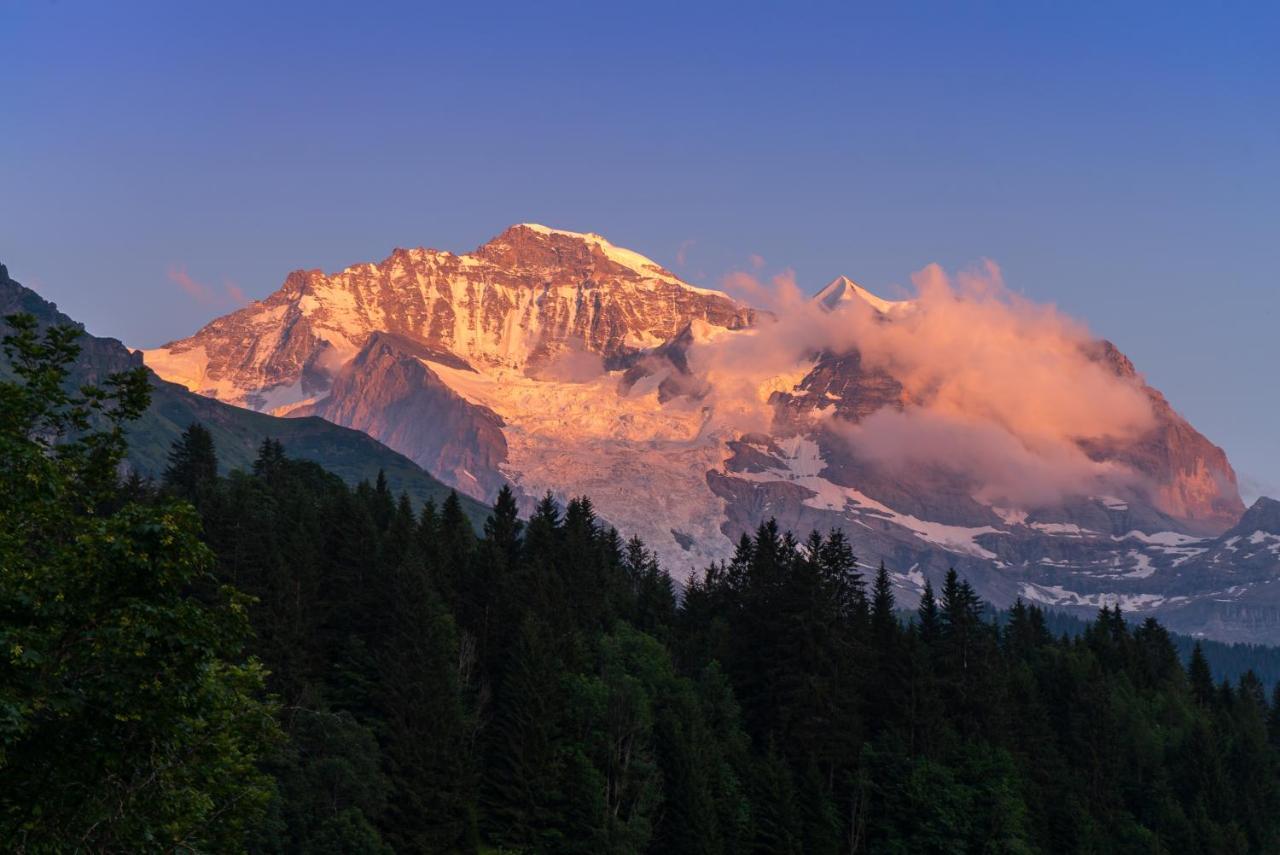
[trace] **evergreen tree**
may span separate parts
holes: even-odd
[[[446,604],[460,614],[462,624],[471,631],[478,624],[477,604],[482,595],[471,573],[471,560],[476,544],[475,532],[463,511],[457,492],[452,490],[441,507],[436,561],[436,585]]]
[[[200,422],[194,422],[186,428],[169,453],[169,464],[163,475],[163,484],[177,496],[196,504],[200,504],[217,481],[218,465],[212,434]]]
[[[477,838],[473,805],[474,770],[469,735],[458,680],[458,642],[452,617],[447,613],[416,554],[410,553],[393,572],[390,600],[383,607],[389,630],[377,655],[379,717],[382,723],[388,777],[393,787],[384,836],[397,851],[445,851]]]
[[[931,648],[936,644],[941,634],[941,617],[933,589],[930,581],[926,579],[917,612],[917,621],[922,642],[927,646]]]
[[[1192,695],[1196,702],[1202,706],[1206,706],[1212,703],[1216,694],[1210,669],[1200,644],[1196,643],[1193,649],[1188,668],[1188,676]]]

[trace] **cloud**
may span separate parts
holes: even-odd
[[[867,310],[848,314],[853,338],[868,365],[884,369],[900,381],[912,402],[938,413],[959,415],[994,422],[1032,446],[1052,441],[1133,437],[1153,424],[1153,416],[1148,399],[1138,383],[1119,377],[1087,354],[1093,338],[1082,324],[1058,312],[1054,306],[1035,304],[1007,290],[996,265],[987,261],[982,268],[951,278],[935,264],[912,277],[918,293],[911,310],[885,324]]]
[[[766,261],[761,255],[752,253],[748,257],[749,263],[753,270],[762,270],[766,265]]]
[[[1238,473],[1239,492],[1246,505],[1250,505],[1261,497],[1280,498],[1280,487],[1263,479],[1257,477],[1250,473]]]
[[[684,267],[687,260],[689,250],[696,244],[696,240],[692,239],[687,239],[680,243],[676,251],[675,258],[677,266]]]
[[[540,379],[553,380],[571,383],[588,383],[602,375],[605,371],[602,357],[598,354],[589,351],[577,343],[572,342],[570,346],[554,354],[536,369],[536,376]]]
[[[222,307],[239,307],[251,302],[243,289],[231,280],[224,280],[223,289],[219,291],[193,278],[188,272],[185,265],[171,265],[166,271],[166,278],[177,286],[196,303],[203,306]]]
[[[207,286],[193,279],[187,272],[185,266],[173,265],[166,270],[166,277],[172,282],[177,285],[194,301],[203,305],[215,304],[216,299],[211,289]]]
[[[234,282],[228,280],[224,283],[227,295],[233,304],[238,306],[242,306],[250,302],[244,291]]]
[[[794,271],[787,269],[765,280],[754,274],[739,270],[728,273],[720,280],[720,289],[741,301],[772,312],[792,311],[800,308],[805,301],[804,295],[796,283]]]
[[[832,419],[830,425],[859,458],[893,471],[903,467],[933,467],[970,482],[975,496],[987,501],[1045,502],[1065,496],[1141,488],[1138,476],[1121,466],[1094,462],[1081,448],[1086,441],[1129,440],[1153,426],[1154,415],[1139,380],[1120,377],[1088,355],[1093,339],[1086,327],[1051,306],[1034,303],[1008,290],[994,262],[951,276],[933,264],[912,276],[916,293],[908,307],[886,317],[861,300],[849,300],[829,312],[803,296],[789,274],[765,281],[739,270],[726,277],[724,287],[771,311],[749,334],[725,336],[693,346],[689,363],[707,379],[714,391],[707,397],[717,408],[761,430],[770,418],[769,394],[800,379],[820,352],[860,352],[865,370],[888,374],[902,385],[902,407],[883,410],[856,424]]]
[[[1107,495],[1146,488],[1145,480],[1131,470],[1119,464],[1091,460],[1078,446],[1068,441],[1038,442],[1032,445],[1000,424],[959,413],[946,413],[914,405],[903,410],[881,409],[858,423],[834,422],[836,428],[850,443],[861,460],[877,464],[890,475],[909,473],[923,468],[944,472],[966,484],[971,495],[985,503],[1031,508],[1054,503],[1067,496]]]

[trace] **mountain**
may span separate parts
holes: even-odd
[[[987,599],[1004,606],[1019,597],[1080,614],[1114,602],[1130,611],[1166,615],[1179,630],[1235,640],[1280,639],[1280,613],[1270,606],[1269,581],[1280,569],[1280,556],[1251,541],[1254,529],[1227,543],[1245,514],[1227,456],[1184,420],[1119,350],[1039,311],[927,291],[912,300],[887,301],[841,276],[805,304],[778,315],[756,311],[722,293],[689,285],[651,260],[600,237],[525,224],[512,227],[469,254],[399,248],[381,263],[356,265],[334,274],[297,270],[275,294],[206,325],[193,336],[144,353],[155,372],[196,392],[280,415],[315,416],[368,433],[452,485],[484,500],[510,482],[529,504],[547,490],[561,497],[588,494],[605,520],[645,540],[678,577],[730,556],[737,538],[771,516],[791,530],[844,528],[864,562],[890,565],[905,603],[955,565]],[[1081,415],[1053,403],[1085,389],[1103,402]],[[1010,349],[979,371],[947,375],[996,346]],[[933,356],[922,378],[920,354],[939,336],[956,346]],[[907,462],[887,465],[884,447]],[[1036,423],[1010,425],[1029,413]]]
[[[381,263],[356,265],[330,277],[316,270],[291,272],[281,289],[267,299],[213,321],[190,338],[144,352],[148,366],[199,393],[261,409],[297,402],[327,388],[325,373],[355,357],[372,334],[382,332],[404,336],[434,350],[496,369],[536,368],[575,348],[611,360],[666,342],[693,318],[736,329],[749,324],[752,314],[722,294],[689,286],[647,258],[614,246],[598,235],[581,235],[529,224],[514,226],[473,253],[460,256],[432,249],[396,250]]]
[[[403,456],[361,432],[338,426],[318,418],[282,418],[234,406],[202,396],[152,374],[152,402],[143,417],[129,427],[129,465],[141,474],[157,478],[164,472],[171,444],[191,422],[200,421],[214,436],[221,467],[249,469],[264,438],[279,439],[290,456],[316,462],[353,484],[363,480],[373,481],[381,469],[395,492],[405,491],[419,503],[431,499],[438,504],[446,498],[451,489]],[[143,364],[141,354],[130,351],[118,340],[85,334],[79,339],[81,350],[71,375],[75,384],[98,383],[111,374]],[[43,325],[68,324],[83,327],[31,290],[10,279],[6,267],[0,263],[0,318],[15,313],[29,313]],[[463,497],[464,509],[477,524],[487,516],[487,507],[469,497]],[[0,354],[0,375],[7,372]]]

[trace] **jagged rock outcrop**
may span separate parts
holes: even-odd
[[[1239,496],[1236,476],[1223,450],[1209,441],[1176,412],[1160,392],[1142,382],[1142,387],[1150,401],[1155,418],[1153,429],[1135,441],[1123,445],[1096,443],[1086,447],[1094,458],[1116,460],[1149,477],[1155,492],[1156,503],[1166,512],[1184,520],[1191,529],[1201,534],[1215,534],[1232,525],[1246,509]],[[1109,341],[1096,342],[1091,356],[1109,367],[1118,376],[1142,381],[1132,362]]]
[[[455,356],[387,333],[372,334],[356,357],[339,371],[327,396],[317,402],[297,408],[291,415],[314,415],[343,426],[355,428],[396,449],[449,484],[469,494],[491,500],[506,480],[498,469],[508,458],[502,419],[489,408],[471,403],[448,387],[429,366],[431,362],[471,371],[469,364]]]

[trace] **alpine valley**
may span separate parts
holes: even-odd
[[[414,248],[328,275],[318,270],[296,270],[273,295],[209,323],[192,336],[143,353],[157,375],[202,396],[276,416],[320,418],[367,434],[465,494],[486,502],[509,483],[528,509],[543,494],[590,497],[598,514],[627,536],[639,535],[678,578],[732,556],[737,540],[769,517],[793,532],[843,528],[864,565],[888,565],[905,606],[954,566],[987,599],[1002,607],[1020,598],[1081,615],[1118,603],[1128,614],[1155,615],[1173,629],[1225,640],[1280,642],[1280,503],[1263,497],[1246,510],[1225,453],[1189,425],[1113,344],[1072,332],[1061,360],[1079,373],[1061,381],[1100,383],[1141,412],[1129,428],[1062,426],[1065,444],[1003,423],[1000,411],[966,406],[959,420],[945,381],[923,375],[910,350],[884,345],[909,333],[927,347],[928,323],[981,306],[983,297],[884,301],[842,276],[810,299],[774,301],[768,311],[690,284],[641,255],[600,237],[526,224],[514,226],[469,254]],[[948,459],[973,455],[973,436],[1004,437],[981,447],[1009,469],[994,485]],[[885,430],[908,448],[885,452]],[[993,336],[976,325],[973,337]]]

